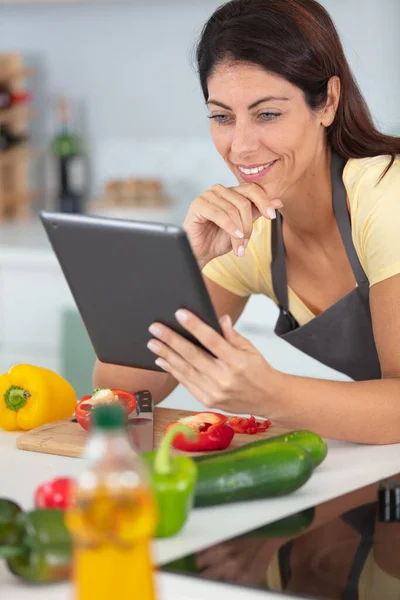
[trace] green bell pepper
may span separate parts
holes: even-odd
[[[147,453],[144,457],[150,466],[152,490],[157,504],[159,517],[155,537],[162,538],[173,536],[180,531],[186,522],[193,505],[195,485],[197,478],[197,466],[191,458],[184,456],[171,456],[171,445],[176,433],[182,433],[189,437],[196,437],[195,432],[187,426],[178,424],[170,428],[165,435],[157,452]]]
[[[40,509],[27,512],[18,512],[13,521],[9,519],[7,537],[0,542],[0,557],[6,559],[8,567],[13,574],[26,581],[33,582],[40,582],[59,581],[68,579],[71,573],[72,559],[72,542],[68,531],[64,523],[64,512],[57,509]],[[12,509],[2,502],[0,506],[4,515]]]
[[[0,547],[8,541],[14,531],[14,526],[15,520],[17,516],[22,510],[20,506],[16,503],[8,499],[4,498],[0,498]]]

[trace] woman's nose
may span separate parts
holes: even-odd
[[[257,133],[251,126],[244,124],[236,124],[231,144],[231,151],[233,155],[239,158],[244,157],[249,154],[252,154],[257,152],[260,146],[260,144]]]

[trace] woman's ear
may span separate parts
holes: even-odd
[[[333,76],[328,80],[327,100],[325,105],[321,113],[321,124],[325,127],[329,127],[333,123],[340,98],[341,88],[341,83],[339,77]]]

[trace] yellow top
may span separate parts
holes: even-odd
[[[343,180],[347,193],[352,226],[352,237],[357,254],[371,286],[400,272],[400,156],[398,156],[390,169],[378,185],[376,183],[389,162],[390,157],[386,155],[369,158],[348,160],[343,172]],[[253,294],[263,294],[278,303],[273,291],[271,273],[271,221],[261,217],[254,224],[253,231],[244,257],[236,257],[233,252],[213,260],[204,268],[203,273],[211,280],[239,296],[249,296]],[[289,309],[299,324],[303,325],[315,316],[289,287],[288,289]]]

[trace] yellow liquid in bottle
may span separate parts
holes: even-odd
[[[157,518],[153,500],[148,490],[143,487],[113,493],[99,486],[94,492],[82,494],[78,492],[75,506],[66,514],[66,522],[74,540],[74,580],[77,600],[156,600],[154,585],[154,573],[150,551],[150,543],[156,524]]]

